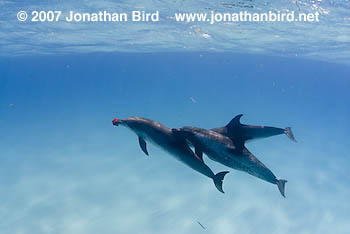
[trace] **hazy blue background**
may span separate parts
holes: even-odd
[[[194,53],[99,53],[83,55],[4,57],[0,59],[0,233],[63,233],[67,234],[160,233],[321,233],[345,234],[350,232],[349,198],[350,194],[349,157],[349,107],[350,93],[349,66],[301,59],[227,53]],[[112,126],[111,119],[141,116],[156,120],[170,127],[189,125],[210,128],[224,125],[238,113],[243,113],[242,123],[283,127],[292,126],[298,144],[282,135],[248,144],[248,148],[280,178],[287,179],[285,200],[279,193],[277,187],[246,174],[231,169],[224,182],[225,194],[218,193],[211,180],[190,169],[153,145],[149,145],[150,156],[146,157],[139,148],[136,135],[125,128]],[[228,169],[205,158],[205,162],[216,172]],[[202,229],[197,221],[207,229]]]
[[[346,0],[319,0],[223,1],[168,0],[146,1],[81,0],[77,1],[55,0],[0,1],[0,234],[162,234],[166,233],[269,234],[350,234],[349,120],[350,116],[350,2]],[[225,194],[219,193],[210,179],[190,169],[150,143],[148,149],[150,156],[146,157],[139,147],[136,135],[125,128],[112,126],[112,119],[139,116],[154,119],[170,127],[190,125],[206,128],[223,126],[240,112],[244,114],[242,123],[292,128],[298,143],[294,143],[283,135],[250,143],[246,146],[280,178],[288,180],[285,200],[280,194],[277,187],[244,173],[232,170],[225,178],[224,185]],[[160,11],[160,22],[93,23],[41,22],[19,22],[16,16],[18,11],[26,11],[30,15],[31,10],[60,10],[63,18],[70,11],[89,13],[101,11],[128,13],[133,10]],[[223,13],[235,13],[246,10],[251,13],[282,12],[319,13],[320,22],[245,22],[208,24],[198,22],[186,23],[176,22],[173,17],[175,12],[190,13],[209,13],[213,11]],[[229,169],[204,157],[205,162],[216,172]]]

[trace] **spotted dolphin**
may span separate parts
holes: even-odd
[[[239,147],[244,145],[244,143],[257,139],[265,138],[277,135],[284,134],[288,136],[288,138],[295,142],[297,142],[292,132],[290,127],[283,128],[279,128],[267,126],[263,126],[249,125],[241,124],[240,120],[243,114],[239,114],[232,119],[226,126],[211,129],[211,130],[219,133],[231,138],[231,139],[238,148],[237,150],[241,151],[244,149]]]
[[[183,127],[178,129],[172,129],[173,132],[185,138],[195,147],[195,151],[198,156],[202,158],[204,153],[211,159],[234,169],[246,172],[249,174],[268,182],[277,185],[282,196],[285,197],[285,183],[288,181],[281,179],[277,179],[276,176],[244,146],[238,148],[230,138],[214,131],[193,127]]]
[[[179,160],[191,168],[200,173],[212,179],[216,187],[220,192],[224,193],[222,186],[224,177],[229,171],[225,171],[214,174],[212,170],[205,164],[201,157],[198,157],[191,149],[187,144],[186,139],[177,134],[174,134],[171,129],[155,121],[144,118],[136,117],[132,117],[123,120],[117,119],[113,119],[112,123],[116,126],[122,125],[127,127],[134,132],[135,132],[138,137],[139,144],[143,152],[147,155],[149,155],[146,141],[151,142],[160,147],[174,156]]]

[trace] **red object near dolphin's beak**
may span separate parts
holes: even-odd
[[[113,125],[118,126],[121,122],[122,124],[122,120],[116,118],[112,120]]]

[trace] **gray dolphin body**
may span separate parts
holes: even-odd
[[[245,142],[247,142],[258,139],[265,138],[277,135],[284,134],[288,136],[288,138],[295,142],[296,141],[290,127],[283,128],[279,128],[267,126],[246,125],[240,123],[240,118],[244,115],[240,114],[232,119],[226,126],[211,129],[211,130],[226,136],[230,138],[236,146],[238,151],[242,151]]]
[[[185,138],[173,133],[169,128],[157,122],[144,118],[137,117],[133,117],[122,120],[116,119],[112,120],[114,126],[122,125],[127,127],[138,135],[139,143],[142,150],[148,156],[146,141],[149,141],[159,146],[166,151],[170,153],[174,156],[179,160],[191,168],[200,173],[212,179],[216,187],[220,192],[224,193],[222,186],[224,177],[229,171],[225,171],[218,173],[215,175],[209,167],[204,163],[202,159],[195,154],[188,145]]]
[[[200,156],[204,153],[211,159],[234,169],[246,172],[263,180],[277,185],[282,196],[285,197],[285,186],[286,180],[280,180],[261,162],[244,146],[240,149],[236,147],[233,141],[228,137],[214,131],[193,127],[185,127],[178,129],[172,129],[173,132],[186,138],[195,148],[196,154]]]

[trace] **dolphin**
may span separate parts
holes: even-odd
[[[285,197],[285,183],[288,181],[281,179],[277,179],[270,169],[269,169],[250,152],[245,146],[237,147],[230,138],[214,131],[193,127],[183,127],[178,129],[172,129],[173,132],[185,138],[195,147],[195,151],[198,156],[202,158],[204,153],[211,159],[234,169],[246,172],[251,175],[273,184],[276,184],[282,196]],[[238,149],[242,147],[242,151]]]
[[[200,173],[212,179],[216,187],[220,192],[224,193],[222,186],[224,177],[229,171],[225,171],[214,174],[212,170],[205,164],[203,160],[194,153],[188,145],[185,139],[179,135],[172,132],[171,129],[155,121],[144,118],[136,117],[132,117],[123,120],[117,119],[113,119],[112,123],[116,126],[122,125],[127,127],[138,135],[139,144],[143,152],[147,155],[149,155],[147,148],[147,141],[151,142],[159,146],[164,150],[168,152],[174,156],[179,160],[191,168]]]
[[[211,130],[226,136],[230,138],[238,148],[238,152],[243,150],[243,148],[239,146],[244,146],[244,143],[257,139],[265,138],[277,135],[284,134],[288,136],[288,138],[295,142],[297,142],[292,132],[290,127],[283,128],[279,128],[267,126],[260,126],[240,124],[240,120],[243,114],[239,114],[232,119],[226,126],[211,129]]]

